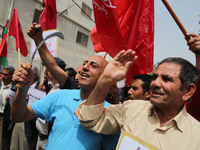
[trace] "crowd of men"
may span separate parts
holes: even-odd
[[[2,69],[1,76],[2,80],[0,94],[0,146],[4,150],[8,149],[15,150],[31,150],[56,149],[91,150],[98,149],[111,150],[116,148],[120,133],[123,130],[150,144],[159,149],[167,150],[172,149],[199,149],[198,139],[200,138],[200,112],[198,108],[200,95],[200,87],[198,83],[200,66],[200,55],[196,52],[200,51],[200,37],[192,33],[187,34],[192,38],[187,41],[189,48],[194,54],[196,58],[196,67],[184,59],[180,58],[167,58],[159,63],[157,68],[152,76],[147,74],[135,75],[131,85],[118,89],[117,82],[125,78],[128,70],[137,60],[137,54],[131,50],[123,50],[116,55],[115,58],[108,63],[105,59],[100,56],[91,56],[81,64],[76,70],[72,68],[66,68],[66,64],[62,59],[52,56],[45,43],[39,49],[39,53],[43,64],[46,68],[44,75],[44,82],[40,84],[38,81],[38,69],[23,62],[16,70],[12,66],[7,66]],[[36,46],[43,40],[42,33],[42,29],[40,25],[33,23],[26,32],[35,42]],[[29,103],[29,92],[30,87],[43,91],[47,94],[44,98],[33,103]],[[16,91],[11,103],[8,95],[9,89]],[[14,83],[21,85],[16,87]],[[183,145],[178,141],[182,141]]]

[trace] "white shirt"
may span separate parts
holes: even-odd
[[[6,104],[6,100],[5,100],[7,93],[8,95],[9,89],[11,86],[11,84],[10,84],[6,86],[2,83],[2,85],[0,89],[0,113],[4,113],[5,106]]]

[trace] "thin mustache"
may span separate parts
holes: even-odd
[[[164,93],[160,88],[154,87],[151,89],[151,93],[161,94],[165,94]]]

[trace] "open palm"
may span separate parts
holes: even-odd
[[[104,76],[105,77],[113,82],[117,82],[121,80],[126,77],[128,71],[131,66],[133,65],[137,58],[137,56],[135,56],[135,52],[131,50],[126,50],[128,51],[122,50],[121,52],[116,55],[113,59],[113,60],[110,61],[106,67],[103,74]]]

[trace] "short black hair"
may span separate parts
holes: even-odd
[[[178,57],[170,57],[168,58],[167,58],[163,60],[159,63],[157,69],[161,64],[166,63],[172,63],[179,64],[181,67],[179,77],[180,81],[181,79],[181,84],[180,89],[181,91],[186,88],[189,84],[193,83],[193,84],[197,85],[199,77],[199,74],[197,69],[188,61],[182,58]]]
[[[60,68],[64,70],[66,66],[66,64],[62,59],[58,57],[54,57],[54,58],[56,61],[56,62]]]
[[[153,79],[151,75],[145,74],[141,74],[137,75],[134,75],[133,78],[134,80],[138,79],[142,80],[143,84],[142,85],[143,91],[143,95],[150,90],[150,86],[152,79]]]
[[[75,77],[77,73],[74,68],[70,67],[63,70],[66,71],[64,72],[68,71],[68,75],[69,77],[73,77],[74,76]]]
[[[63,70],[65,69],[66,65],[66,64],[62,59],[58,57],[54,57],[55,60],[58,66]],[[45,66],[43,62],[40,63],[44,66]]]

